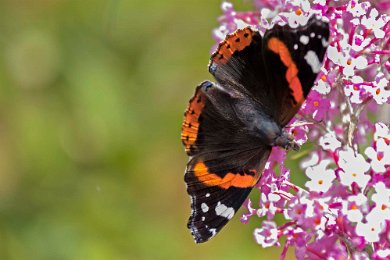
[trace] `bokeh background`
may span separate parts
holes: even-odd
[[[211,32],[218,24],[221,0],[204,1],[190,0],[82,0],[1,0],[0,6],[0,259],[278,259],[281,249],[263,249],[255,243],[252,237],[253,228],[260,225],[260,220],[253,219],[248,225],[241,224],[238,216],[215,238],[206,244],[196,245],[186,227],[190,207],[183,180],[184,168],[187,160],[180,139],[180,130],[184,110],[198,83],[211,78],[207,71],[209,52],[213,42]],[[251,9],[250,1],[235,0],[234,5],[242,10]]]

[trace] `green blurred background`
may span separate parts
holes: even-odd
[[[207,71],[209,51],[213,43],[211,32],[217,25],[221,1],[171,0],[92,0],[77,1],[57,0],[1,0],[0,6],[0,259],[237,259],[252,258],[277,259],[282,249],[263,249],[254,242],[251,231],[260,224],[259,218],[246,225],[241,224],[237,216],[215,239],[205,244],[195,245],[185,223],[191,211],[183,180],[183,172],[187,159],[180,141],[180,129],[184,110],[197,84],[203,80],[211,78]],[[250,1],[235,0],[236,8],[251,9]]]

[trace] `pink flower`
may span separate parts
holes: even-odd
[[[223,39],[226,34],[247,25],[255,26],[262,33],[276,24],[288,25],[294,28],[306,24],[311,15],[316,14],[329,21],[331,37],[328,42],[324,40],[324,46],[329,45],[323,67],[319,68],[318,78],[299,114],[286,128],[299,144],[309,143],[301,152],[287,157],[285,151],[274,147],[262,177],[256,187],[261,192],[259,205],[253,205],[249,199],[244,205],[247,210],[242,217],[244,224],[252,217],[259,217],[263,219],[261,227],[254,230],[255,241],[263,247],[280,246],[279,239],[285,237],[285,242],[281,256],[282,260],[286,255],[288,248],[294,247],[297,259],[384,259],[390,255],[390,141],[390,131],[386,124],[375,121],[375,116],[380,113],[379,107],[390,102],[389,74],[390,66],[388,45],[390,41],[390,19],[388,15],[379,13],[389,11],[383,9],[383,2],[377,1],[342,0],[338,1],[313,0],[255,0],[256,11],[237,12],[230,3],[223,3],[223,15],[219,20],[221,24],[213,33],[217,43]],[[284,163],[287,158],[300,161],[301,171],[295,169],[290,171],[294,175],[306,173],[305,190],[290,181],[290,172]],[[274,221],[277,216],[280,227]]]
[[[252,207],[252,202],[249,197],[244,203],[242,207],[246,208],[248,212],[243,214],[241,217],[240,221],[243,223],[248,223],[250,217],[254,214],[256,214],[256,210],[253,208]]]
[[[272,193],[268,193],[267,195],[264,193],[261,194],[261,199],[260,203],[261,207],[257,210],[257,215],[260,217],[264,217],[262,216],[268,215],[268,219],[272,219],[275,215],[278,210],[278,208],[276,204],[281,198],[279,195]]]
[[[301,109],[302,112],[308,114],[312,114],[314,119],[317,121],[320,121],[325,118],[327,112],[330,107],[330,101],[327,99],[322,98],[322,97],[318,92],[314,91],[312,91],[305,102]]]

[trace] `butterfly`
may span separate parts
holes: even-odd
[[[257,30],[247,27],[226,36],[210,59],[209,70],[217,82],[205,81],[198,86],[186,109],[182,126],[181,139],[189,158],[184,177],[191,200],[191,215],[187,224],[197,244],[207,241],[218,233],[236,213],[260,178],[273,146],[278,146],[288,150],[298,150],[299,146],[284,128],[299,110],[310,91],[321,68],[328,43],[329,33],[329,24],[313,15],[306,25],[295,28],[277,25],[265,32],[263,36]]]

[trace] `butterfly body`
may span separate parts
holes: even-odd
[[[298,150],[298,146],[284,128],[300,108],[314,83],[326,50],[325,42],[329,36],[328,24],[314,17],[305,26],[294,29],[287,26],[276,26],[261,36],[259,32],[248,27],[227,36],[212,56],[209,65],[209,70],[217,82],[205,81],[198,86],[185,112],[181,138],[190,159],[186,167],[185,180],[190,197],[192,210],[188,225],[196,242],[204,242],[215,236],[226,223],[233,217],[261,176],[273,146],[279,146],[288,150]],[[309,42],[304,38],[309,36]]]

